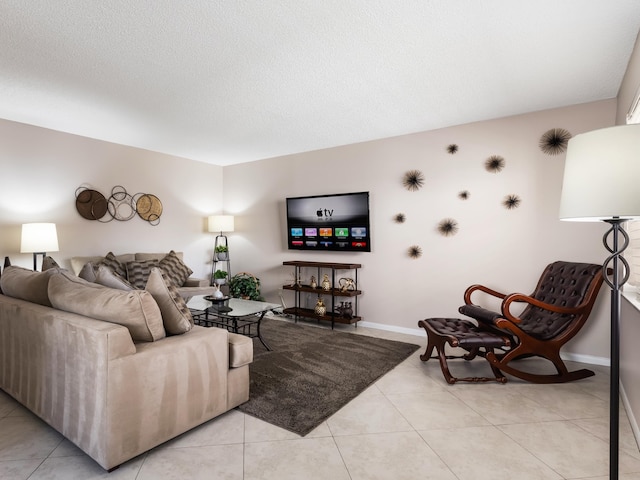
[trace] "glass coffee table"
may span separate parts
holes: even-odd
[[[224,328],[231,332],[244,335],[253,338],[258,338],[267,350],[271,349],[261,335],[260,324],[266,313],[275,309],[282,308],[280,304],[226,297],[222,299],[216,299],[210,296],[199,295],[191,298],[187,303],[192,315],[195,324],[207,327],[215,327]]]

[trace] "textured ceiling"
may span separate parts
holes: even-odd
[[[233,0],[99,0],[1,0],[0,5],[0,118],[31,124],[220,165],[226,165],[609,98],[616,96],[640,26],[640,0]]]

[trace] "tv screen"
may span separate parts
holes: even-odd
[[[288,248],[295,250],[307,250],[350,251],[371,252],[371,237],[369,217],[369,192],[350,193],[300,197],[286,198],[288,240]]]

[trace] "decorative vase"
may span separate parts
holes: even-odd
[[[311,276],[310,285],[310,287],[314,289],[317,288],[317,282],[315,276]]]
[[[318,315],[324,316],[326,313],[326,307],[323,302],[322,298],[318,298],[317,302],[314,309],[314,312]]]
[[[322,288],[322,289],[327,291],[331,290],[331,285],[329,279],[328,274],[324,274],[323,279],[321,284]]]

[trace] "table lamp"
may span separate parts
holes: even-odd
[[[37,255],[43,255],[43,261],[47,252],[55,252],[59,251],[58,240],[56,226],[54,223],[29,223],[22,225],[21,244],[21,253],[33,253],[33,270],[37,271]]]
[[[611,289],[610,400],[610,431],[609,476],[611,480],[618,479],[619,447],[619,333],[621,288],[628,279],[630,272],[628,263],[622,255],[629,243],[629,236],[622,227],[625,221],[640,218],[640,190],[637,185],[640,178],[640,124],[610,127],[589,132],[576,136],[569,141],[566,156],[560,207],[560,219],[566,221],[594,222],[601,221],[611,224],[603,238],[604,247],[610,252],[603,265],[604,280]],[[608,275],[609,265],[612,265],[612,274]]]

